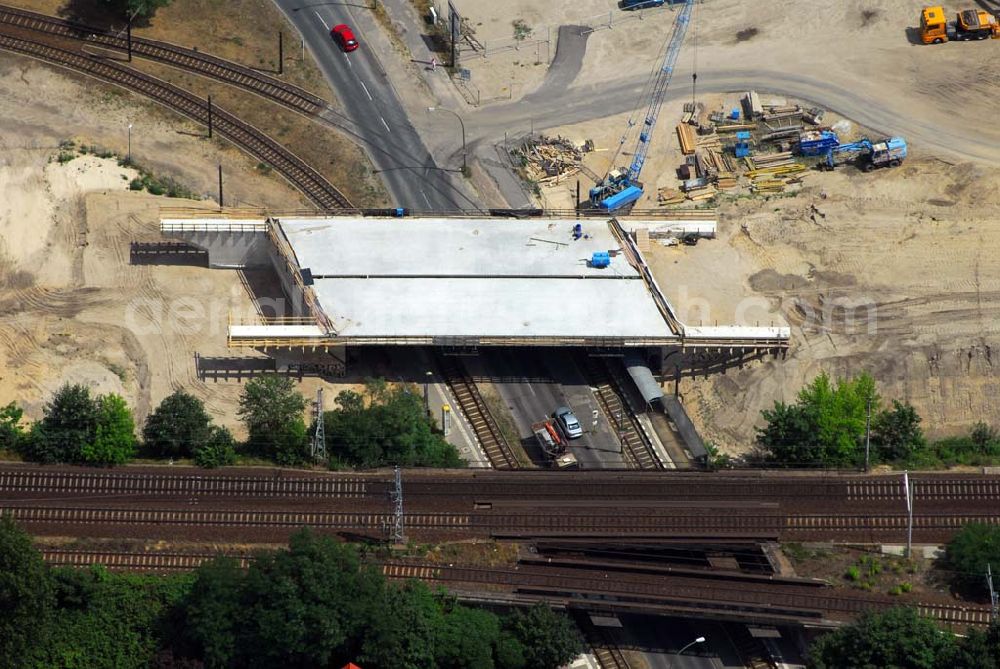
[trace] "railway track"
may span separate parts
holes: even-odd
[[[904,541],[908,527],[906,515],[867,514],[791,513],[774,508],[750,508],[736,506],[707,512],[695,505],[680,508],[611,506],[569,510],[536,505],[515,510],[413,511],[404,514],[404,528],[409,535],[424,538],[485,538],[508,539],[573,538],[604,539],[710,538],[729,537],[762,540],[824,540],[882,542]],[[171,507],[158,500],[148,505],[129,500],[129,506],[70,505],[45,501],[21,500],[15,503],[0,503],[0,509],[38,535],[127,537],[141,539],[183,536],[186,531],[200,536],[225,529],[227,537],[251,541],[262,535],[285,536],[304,526],[331,532],[350,531],[381,538],[392,524],[393,516],[382,504],[381,509],[350,511],[200,508],[185,500]],[[969,522],[1000,523],[999,514],[971,513],[915,514],[913,521],[914,542],[944,541]]]
[[[328,105],[323,99],[297,86],[269,76],[249,67],[202,52],[155,40],[132,37],[132,55],[159,62],[220,81],[253,93],[308,116],[315,116]],[[11,26],[35,31],[43,35],[69,39],[125,53],[128,49],[128,39],[111,31],[5,5],[0,5],[0,26]]]
[[[677,613],[713,611],[721,617],[741,617],[774,622],[788,622],[793,620],[834,621],[853,618],[867,611],[895,606],[901,601],[889,596],[869,593],[840,591],[818,582],[781,583],[747,582],[737,577],[731,579],[678,577],[666,574],[647,575],[582,568],[566,568],[558,566],[476,567],[460,565],[435,565],[388,562],[383,567],[383,574],[392,579],[416,578],[427,581],[445,583],[472,583],[510,591],[527,598],[601,610],[629,610],[672,611]],[[946,624],[958,626],[987,626],[990,621],[990,608],[977,605],[965,606],[916,602],[915,606],[920,613]]]
[[[35,470],[0,470],[0,493],[65,494],[69,495],[92,494],[107,497],[121,495],[133,496],[138,495],[193,496],[247,498],[362,498],[368,496],[371,480],[359,477],[331,478],[319,476],[310,477],[250,476],[217,476],[154,474],[134,474],[115,472],[58,471],[50,472]],[[387,491],[383,485],[379,496],[384,497]]]
[[[763,501],[792,505],[799,510],[816,506],[899,511],[906,507],[901,475],[860,476],[826,475],[790,476],[775,472],[625,472],[593,471],[563,472],[528,470],[502,472],[457,470],[446,472],[411,470],[404,473],[404,491],[415,507],[438,499],[444,506],[488,502],[501,505],[507,500],[554,500],[571,507],[584,500],[704,503],[706,509],[712,504],[735,500],[745,503]],[[204,470],[188,467],[129,467],[112,470],[56,466],[0,465],[0,498],[45,497],[92,495],[105,499],[117,496],[175,496],[244,499],[367,499],[382,504],[391,489],[391,472],[351,473],[313,472],[274,469]],[[916,508],[946,509],[958,505],[972,509],[1000,506],[1000,477],[953,474],[911,474]]]
[[[838,590],[808,579],[748,580],[737,574],[707,577],[661,573],[629,572],[626,567],[609,572],[593,565],[546,564],[488,567],[391,560],[378,565],[387,578],[395,580],[419,579],[430,583],[471,585],[484,591],[499,590],[512,593],[523,600],[565,604],[575,609],[655,611],[679,613],[711,613],[730,619],[745,618],[775,622],[809,621],[822,625],[853,618],[867,611],[899,605],[900,599],[870,593]],[[192,570],[215,556],[207,553],[146,553],[93,550],[41,549],[47,563],[60,566],[83,566],[100,563],[113,570],[171,572]],[[987,626],[990,621],[990,608],[977,605],[956,605],[908,601],[922,614],[954,627]],[[607,643],[602,655],[610,667],[628,666],[613,643]],[[231,556],[245,568],[253,558],[244,555]]]
[[[653,470],[663,469],[663,465],[656,453],[650,439],[613,379],[605,360],[582,354],[579,358],[587,382],[593,389],[599,405],[615,435],[621,440],[623,455],[627,464],[632,468]]]
[[[207,124],[208,114],[207,101],[168,83],[119,64],[37,42],[0,34],[0,49],[28,56],[84,74],[141,94],[172,110],[200,123]],[[213,125],[217,132],[257,159],[269,165],[322,210],[332,211],[351,207],[350,202],[320,174],[301,159],[259,130],[230,113],[216,107],[213,112]]]
[[[485,403],[473,379],[467,374],[459,360],[454,356],[437,354],[437,361],[441,373],[457,402],[460,410],[474,430],[476,437],[491,463],[494,469],[519,469],[520,465],[510,445],[507,441]]]
[[[122,552],[103,550],[71,550],[42,548],[41,552],[44,560],[52,566],[79,567],[100,564],[113,571],[174,572],[194,570],[202,564],[217,557],[217,554],[207,553],[137,552]],[[248,566],[252,558],[244,555],[229,555],[238,562],[239,566],[244,568]]]

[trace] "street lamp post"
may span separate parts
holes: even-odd
[[[430,371],[426,371],[425,375],[424,388],[423,398],[424,402],[425,413],[429,416],[430,415],[429,404],[429,387],[431,379],[434,374]]]
[[[131,132],[133,125],[132,123],[129,123],[127,127],[128,133],[128,138],[126,162],[131,164]]]
[[[459,121],[462,133],[463,155],[463,164],[462,168],[463,174],[467,172],[467,160],[466,137],[464,122],[460,115],[452,110],[446,108],[428,107],[428,112],[434,112],[438,110],[445,111],[455,116]]]
[[[683,652],[692,646],[698,644],[705,642],[707,638],[700,636],[680,649],[680,650],[675,653],[674,657],[679,658]]]

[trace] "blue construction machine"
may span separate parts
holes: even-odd
[[[659,112],[664,100],[667,89],[672,78],[674,67],[690,21],[694,0],[686,0],[675,18],[671,35],[668,42],[663,62],[655,76],[643,126],[639,134],[631,164],[627,171],[616,169],[611,170],[602,181],[589,190],[591,206],[611,212],[630,207],[643,195],[643,186],[638,180],[647,155]]]
[[[907,145],[905,139],[898,137],[892,137],[875,142],[865,138],[853,143],[842,144],[829,148],[825,155],[825,161],[819,165],[828,169],[833,169],[838,165],[854,162],[859,169],[867,172],[880,167],[898,167],[907,156]]]

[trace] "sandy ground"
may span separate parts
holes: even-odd
[[[235,411],[242,385],[236,381],[199,381],[193,356],[228,356],[224,335],[230,313],[253,313],[252,301],[236,272],[182,266],[130,265],[130,242],[158,240],[159,207],[196,203],[128,191],[128,180],[136,173],[119,167],[115,160],[83,156],[61,164],[57,159],[63,139],[125,150],[127,121],[133,122],[133,159],[159,172],[161,167],[197,192],[213,193],[216,163],[222,161],[231,197],[283,210],[300,206],[300,196],[276,178],[259,175],[251,161],[234,149],[220,148],[192,134],[178,131],[178,124],[155,107],[129,101],[124,95],[104,94],[91,83],[70,77],[29,60],[5,56],[0,63],[0,159],[0,304],[0,404],[16,400],[34,420],[54,389],[67,382],[88,384],[96,392],[123,393],[141,420],[165,395],[181,387],[202,398],[217,420],[238,430]],[[313,397],[318,380],[306,378],[299,386],[304,394]],[[330,384],[327,395],[330,405],[340,387]]]
[[[729,452],[742,452],[752,440],[762,410],[777,400],[792,401],[800,387],[823,369],[839,377],[868,370],[878,378],[884,398],[912,401],[924,419],[924,428],[932,437],[962,432],[978,419],[1000,424],[1000,411],[989,399],[998,388],[992,358],[998,344],[1000,297],[1000,262],[989,250],[1000,238],[992,221],[1000,210],[999,177],[994,170],[971,162],[955,163],[931,157],[917,145],[903,168],[864,174],[849,166],[832,173],[808,171],[800,191],[776,197],[725,196],[721,198],[719,238],[690,247],[653,247],[647,259],[683,321],[692,324],[792,325],[792,348],[785,360],[767,360],[683,383],[684,399],[702,433]],[[682,160],[674,128],[681,111],[680,104],[666,104],[644,174],[647,195],[641,206],[656,207],[649,196],[660,186],[679,186],[674,170]],[[626,116],[553,130],[579,143],[592,138],[598,149],[584,161],[595,173],[608,171]],[[564,183],[543,188],[543,203],[561,208],[574,202],[576,176]],[[711,110],[735,107],[739,96],[705,96],[702,100]],[[853,123],[847,138],[873,133]],[[624,152],[613,164],[626,165],[631,157]],[[581,175],[583,193],[591,183]],[[840,117],[831,114],[824,122],[836,122]]]
[[[772,78],[778,86],[803,90],[805,102],[823,97],[840,101],[876,129],[908,137],[912,156],[902,168],[865,175],[849,167],[832,174],[808,172],[800,192],[772,198],[728,197],[720,205],[720,238],[691,247],[655,248],[649,258],[662,285],[687,322],[761,324],[785,321],[792,326],[792,348],[785,360],[766,360],[682,383],[685,401],[701,432],[731,453],[747,449],[762,411],[776,400],[793,400],[799,388],[822,369],[838,376],[870,371],[878,378],[884,398],[912,401],[931,437],[962,432],[978,419],[1000,424],[1000,410],[991,400],[999,387],[992,358],[997,346],[1000,263],[990,249],[1000,240],[993,222],[1000,204],[997,188],[998,128],[986,122],[998,101],[995,70],[978,66],[996,55],[1000,42],[962,43],[928,47],[912,43],[921,3],[910,0],[746,3],[735,0],[712,0],[696,6],[694,23],[678,63],[673,85],[690,91],[690,74],[697,61],[700,91],[711,90],[713,79]],[[621,77],[647,73],[658,61],[670,14],[592,32],[570,90],[599,90]],[[510,37],[512,19],[520,16],[539,33],[595,15],[592,5],[542,5],[521,1],[505,4],[503,13],[486,0],[461,0],[481,39]],[[544,132],[576,140],[593,139],[598,149],[585,163],[593,172],[604,175],[612,165],[628,165],[634,137],[615,155],[629,113]],[[647,196],[640,206],[652,206],[656,186],[677,186],[674,170],[681,161],[674,128],[681,115],[681,101],[666,103],[643,175]],[[481,88],[498,91],[510,81],[510,71],[495,56],[466,63]],[[541,202],[548,207],[566,207],[574,201],[577,176],[542,191]],[[530,73],[515,81],[529,94],[545,96],[544,74]],[[700,93],[698,99],[713,109],[730,108],[738,97]],[[736,33],[751,27],[757,34],[741,42]],[[591,183],[587,175],[579,175],[584,194]],[[977,76],[955,77],[972,69]]]

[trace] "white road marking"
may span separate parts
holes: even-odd
[[[421,194],[427,205],[428,209],[432,208],[428,198],[426,194],[423,190],[420,190]]]
[[[387,131],[391,132],[390,128],[383,117],[381,116],[380,115],[380,120],[383,125],[386,129]]]
[[[373,101],[373,98],[365,85],[363,81],[359,81],[360,84],[370,101]]]
[[[344,57],[349,67],[353,68],[353,66],[350,59],[347,55],[348,54],[344,53]]]
[[[321,15],[318,13],[319,12],[314,10],[314,12],[324,26],[324,28],[329,32],[330,28],[323,19]]]

